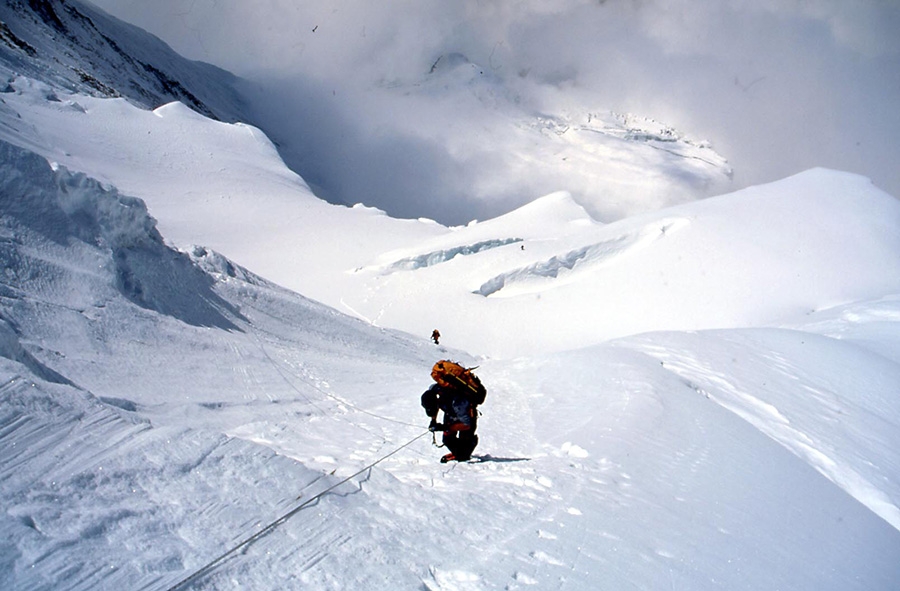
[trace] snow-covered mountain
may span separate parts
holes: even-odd
[[[176,102],[147,111],[137,99],[109,98],[38,71],[13,70],[0,109],[0,408],[0,586],[4,589],[546,589],[895,589],[900,573],[900,204],[860,176],[821,169],[802,172],[783,181],[602,224],[566,192],[554,193],[496,219],[450,228],[429,220],[398,220],[368,206],[334,206],[318,199],[256,126],[212,120]],[[475,463],[439,465],[419,402],[433,362],[447,356],[475,366],[488,388]],[[69,2],[30,2],[34,15],[49,6],[70,31]],[[426,340],[435,326],[445,335],[440,347]],[[43,46],[10,27],[29,47]],[[128,54],[128,33],[115,41]]]
[[[395,220],[372,208],[331,206],[313,196],[304,181],[284,166],[271,143],[255,128],[209,121],[176,103],[146,112],[125,102],[81,96],[48,101],[48,88],[20,78],[4,100],[11,124],[0,137],[28,147],[74,170],[89,170],[95,177],[147,202],[166,237],[185,247],[196,243],[211,248],[279,284],[375,324],[426,336],[438,326],[449,344],[475,353],[505,356],[580,347],[647,330],[723,328],[788,321],[823,308],[900,290],[900,235],[894,231],[900,217],[900,204],[861,177],[825,170],[809,171],[775,184],[641,215],[606,225],[596,221],[566,193],[552,194],[496,219],[448,228],[427,220]],[[411,298],[429,301],[422,309],[409,306]],[[760,285],[778,286],[777,297]]]
[[[495,213],[510,209],[564,186],[594,216],[605,221],[703,197],[729,186],[731,170],[726,160],[704,141],[694,139],[666,125],[644,117],[576,106],[559,111],[525,101],[489,70],[456,53],[438,56],[430,68],[415,79],[383,81],[369,89],[370,104],[392,103],[405,112],[406,123],[379,120],[374,114],[367,128],[346,129],[347,107],[326,97],[307,97],[302,105],[274,96],[270,86],[241,79],[210,65],[183,59],[158,39],[79,0],[11,0],[0,5],[0,71],[12,78],[20,75],[50,83],[54,87],[100,97],[122,97],[151,110],[175,100],[204,115],[224,121],[247,121],[267,132],[290,167],[304,174],[320,196],[349,205],[360,200],[389,210],[396,201],[421,202],[412,209],[443,221],[461,222],[454,201],[470,202],[473,210]],[[423,184],[428,185],[429,200],[422,200]],[[470,179],[462,188],[459,179]]]
[[[58,88],[94,96],[124,97],[146,108],[153,108],[172,101],[179,101],[207,116],[229,121],[244,119],[242,101],[233,87],[236,80],[233,75],[207,64],[185,60],[154,36],[114,18],[88,4],[73,0],[6,0],[0,6],[0,65],[2,71],[42,80]]]

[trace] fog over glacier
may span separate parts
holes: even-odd
[[[554,190],[591,191],[597,179],[579,180],[569,172],[566,187],[563,173],[530,171],[526,183],[516,163],[503,175],[504,151],[516,144],[496,122],[497,110],[520,109],[525,118],[537,114],[582,114],[606,109],[652,118],[710,143],[734,167],[732,184],[691,187],[693,198],[778,179],[816,165],[865,174],[894,196],[900,194],[897,138],[900,134],[900,36],[900,4],[880,0],[803,2],[567,0],[548,2],[399,2],[371,4],[363,1],[286,3],[270,0],[256,2],[97,0],[93,3],[162,37],[185,56],[218,64],[258,83],[254,101],[277,124],[284,157],[325,197],[338,202],[365,201],[402,217],[430,216],[446,222],[492,217]],[[464,56],[483,74],[478,91],[457,82],[438,96],[421,90],[435,62],[451,53]],[[607,218],[621,217],[632,210],[610,206],[604,212]],[[472,159],[448,151],[455,139]],[[403,112],[404,124],[397,125],[395,114]]]

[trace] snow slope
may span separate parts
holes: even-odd
[[[8,533],[2,577],[5,588],[88,588],[169,584],[237,533],[254,531],[246,521],[265,518],[285,507],[311,483],[325,482],[350,441],[362,441],[358,457],[366,459],[389,442],[379,431],[344,415],[378,411],[391,400],[361,389],[366,379],[387,383],[399,368],[426,364],[432,351],[423,344],[374,329],[270,285],[202,248],[183,254],[164,246],[143,206],[62,169],[54,173],[43,159],[4,145],[2,201],[6,279],[4,296],[3,461],[4,528]],[[43,368],[43,381],[28,369],[60,364],[67,377]],[[6,351],[34,350],[24,366]],[[330,385],[327,380],[346,372],[352,383]],[[395,387],[408,390],[419,386],[394,378]],[[418,401],[408,399],[405,409],[410,416]],[[244,474],[245,482],[229,482],[229,475]],[[400,422],[402,434],[420,429]],[[254,514],[261,504],[269,507],[266,515]],[[349,392],[355,403],[340,399]]]
[[[10,589],[170,589],[246,539],[347,477],[364,470],[184,587],[202,589],[380,588],[469,589],[519,588],[892,589],[900,576],[897,363],[857,333],[900,318],[897,298],[808,319],[815,330],[762,329],[647,334],[573,351],[484,363],[479,372],[489,386],[477,463],[442,466],[425,438],[417,393],[428,385],[428,367],[437,355],[467,356],[357,321],[273,285],[204,248],[181,252],[166,246],[140,203],[16,148],[2,147],[2,200],[4,279],[0,483],[4,548],[0,579]],[[818,333],[841,330],[840,339]]]
[[[436,350],[422,339],[379,329],[283,290],[202,247],[171,250],[139,202],[7,145],[3,150],[4,298],[2,465],[4,587],[29,589],[170,588],[340,480],[364,471],[189,584],[190,588],[374,588],[481,589],[502,588],[891,589],[900,578],[897,385],[900,381],[895,341],[900,303],[895,297],[805,316],[806,327],[645,334],[571,351],[483,362],[479,372],[491,389],[481,427],[480,463],[441,466],[426,441],[417,393],[428,385],[428,367],[438,355],[474,362],[459,351]],[[564,228],[591,228],[565,195],[557,195],[510,216]],[[407,258],[399,267],[428,269],[428,259]],[[364,209],[341,210],[377,221],[387,220]],[[411,445],[367,470],[362,469],[412,441]],[[491,228],[489,222],[443,234]]]
[[[900,234],[900,204],[862,177],[823,169],[808,171],[784,181],[601,225],[566,193],[553,194],[497,219],[450,228],[424,220],[395,220],[372,208],[331,206],[313,197],[304,181],[284,166],[271,143],[255,127],[211,121],[174,103],[147,113],[122,101],[77,97],[49,101],[41,84],[18,78],[4,99],[9,127],[0,130],[0,137],[34,150],[73,169],[86,171],[147,202],[166,237],[184,248],[196,243],[210,247],[272,281],[373,323],[425,336],[438,326],[450,345],[480,354],[509,356],[580,347],[643,331],[743,327],[785,322],[819,309],[900,292]]]
[[[91,5],[75,0],[8,0],[0,5],[0,70],[7,76],[22,75],[41,80],[68,91],[103,97],[124,97],[147,109],[173,101],[180,101],[206,116],[231,121],[242,119],[243,104],[235,89],[237,79],[229,73],[208,64],[185,60],[157,38],[138,28],[113,18]]]
[[[428,220],[396,220],[373,208],[326,205],[281,161],[273,144],[256,127],[212,121],[176,102],[147,112],[124,100],[68,93],[57,81],[15,76],[0,98],[0,583],[3,589],[597,589],[897,589],[900,575],[900,209],[896,201],[859,176],[816,168],[773,184],[601,224],[566,192],[554,193],[498,218],[449,228]],[[476,366],[487,387],[476,462],[441,465],[418,401],[434,361],[445,356]],[[425,340],[435,326],[446,336],[439,348]]]

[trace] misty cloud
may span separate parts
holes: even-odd
[[[280,143],[293,149],[285,159],[332,200],[372,204],[402,216],[426,216],[454,222],[496,214],[553,190],[566,189],[567,177],[543,162],[522,170],[522,160],[501,152],[508,146],[505,113],[553,113],[607,109],[649,116],[710,142],[734,167],[734,189],[787,176],[818,165],[865,174],[896,196],[900,196],[898,161],[900,78],[900,5],[890,1],[703,0],[563,0],[555,2],[404,1],[391,3],[265,0],[251,3],[219,0],[175,1],[95,0],[95,4],[156,34],[187,56],[224,66],[254,83],[261,117],[282,123]],[[440,56],[460,54],[484,74],[479,80],[454,79],[454,86],[428,89],[430,70]],[[565,172],[575,187],[588,182]],[[720,187],[697,187],[697,197]]]

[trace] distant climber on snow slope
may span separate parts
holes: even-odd
[[[431,338],[436,345],[439,344],[439,340],[441,336],[440,332],[436,329],[434,329],[432,333]]]
[[[485,402],[486,390],[477,376],[459,364],[448,360],[441,360],[434,364],[431,375],[436,382],[424,392],[421,398],[421,403],[426,413],[431,418],[430,431],[443,431],[443,444],[450,452],[441,458],[441,463],[469,460],[478,442],[478,437],[475,433],[477,426],[477,406]],[[443,422],[437,422],[438,411],[443,411]]]

